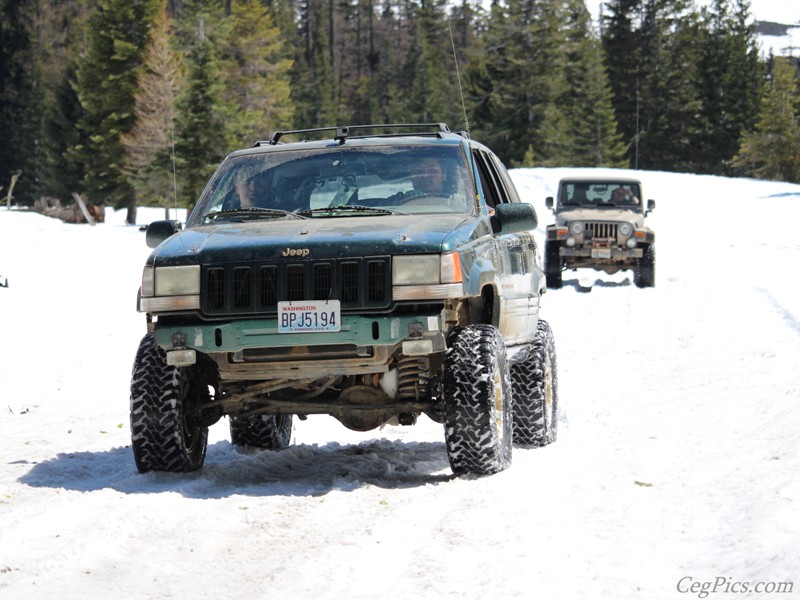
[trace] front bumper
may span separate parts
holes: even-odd
[[[258,319],[206,324],[167,326],[153,324],[156,343],[165,350],[190,348],[203,353],[237,352],[253,348],[280,348],[333,345],[374,346],[395,346],[410,337],[421,337],[428,333],[442,333],[442,315],[437,314],[421,315],[381,316],[360,316],[342,315],[341,331],[314,333],[279,333],[277,319]]]
[[[399,349],[405,356],[419,356],[444,352],[443,314],[416,315],[366,317],[342,315],[341,331],[317,333],[279,333],[277,319],[240,320],[227,323],[167,326],[152,325],[156,343],[167,352],[167,363],[185,366],[195,363],[197,351],[209,356],[217,363],[221,380],[316,379],[326,377],[387,372],[394,352]]]
[[[570,247],[562,246],[559,250],[560,256],[568,258],[584,258],[601,260],[624,261],[638,259],[643,256],[643,248],[637,247],[632,249],[628,248],[612,247],[593,247],[589,246],[577,247]]]

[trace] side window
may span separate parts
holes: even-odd
[[[479,150],[474,150],[473,155],[477,165],[480,176],[483,193],[489,208],[493,208],[501,203],[508,202],[505,190],[493,164],[487,154]]]
[[[507,195],[507,202],[520,202],[520,199],[516,189],[507,170],[497,156],[492,154],[491,159],[494,164],[495,168]]]

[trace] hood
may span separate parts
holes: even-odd
[[[576,221],[626,222],[632,223],[636,227],[641,229],[644,225],[644,216],[640,213],[629,210],[612,208],[602,209],[580,208],[581,209],[569,210],[558,213],[556,217],[556,223],[561,226]]]
[[[334,258],[414,253],[433,253],[452,250],[470,240],[488,234],[488,223],[479,217],[464,215],[419,214],[382,216],[267,220],[205,225],[190,228],[168,238],[153,251],[149,263],[157,262],[163,266],[174,264],[201,264],[279,259],[291,256],[311,258]]]

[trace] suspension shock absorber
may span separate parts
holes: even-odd
[[[398,398],[419,400],[422,390],[426,385],[429,377],[430,369],[430,361],[428,357],[424,356],[404,356],[398,360]]]

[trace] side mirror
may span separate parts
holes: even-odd
[[[506,234],[532,230],[536,228],[538,224],[538,219],[534,207],[526,203],[508,203],[506,204],[498,204],[495,208],[495,215],[491,218],[492,228],[495,233],[502,233]]]
[[[646,216],[648,213],[656,208],[656,204],[655,200],[651,199],[650,198],[647,202],[647,209],[645,213]]]
[[[546,197],[545,201],[545,205],[547,208],[552,210],[554,206],[554,198],[552,197]]]
[[[151,223],[147,226],[146,235],[146,243],[148,247],[153,248],[157,247],[160,243],[176,233],[182,230],[182,225],[180,221],[174,220],[159,220]]]

